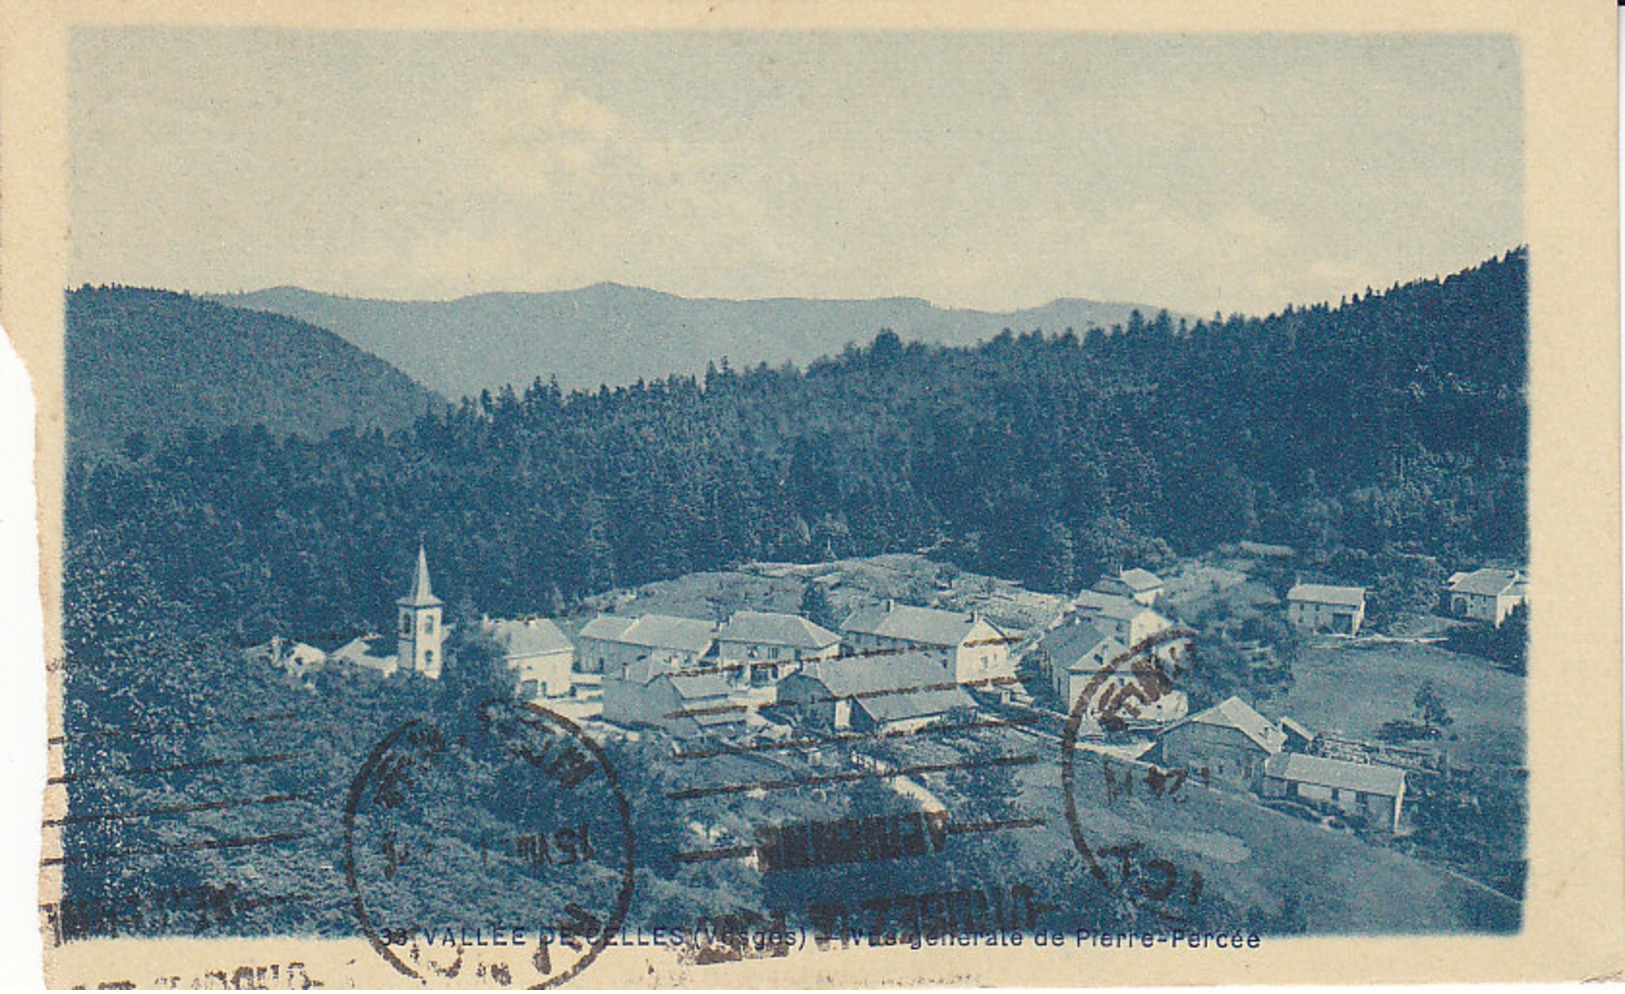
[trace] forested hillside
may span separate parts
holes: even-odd
[[[67,294],[65,321],[66,393],[69,443],[76,451],[103,452],[135,436],[132,445],[196,428],[215,432],[226,425],[263,424],[277,434],[298,431],[317,439],[340,427],[400,427],[410,424],[438,399],[386,362],[359,349],[329,331],[282,316],[229,307],[187,295],[158,290],[86,286]]]
[[[804,560],[922,548],[971,568],[1050,590],[1072,589],[1112,566],[1250,536],[1313,550],[1424,551],[1452,563],[1523,556],[1526,540],[1526,256],[1522,249],[1458,275],[1272,316],[1195,323],[1133,319],[1117,333],[1008,333],[974,349],[905,344],[891,332],[804,369],[728,369],[570,395],[549,384],[478,397],[396,433],[341,431],[324,438],[279,437],[270,431],[240,427],[70,468],[69,557],[86,547],[146,565],[161,592],[251,639],[281,632],[348,630],[386,620],[420,534],[436,564],[436,588],[448,601],[497,613],[555,609],[580,594],[753,559]]]

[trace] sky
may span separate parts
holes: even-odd
[[[1068,297],[1129,301],[1191,313],[1261,313],[1465,268],[1523,242],[1522,100],[1517,42],[1504,36],[1334,35],[1125,35],[949,33],[384,33],[233,29],[77,29],[70,57],[70,283],[114,282],[216,293],[286,285],[363,297],[442,300],[477,292],[562,290],[610,280],[695,297],[921,297],[941,305],[1005,311]]]

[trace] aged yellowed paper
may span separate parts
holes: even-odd
[[[48,983],[61,987],[870,987],[1578,980],[1617,977],[1625,936],[1622,818],[1615,9],[1600,3],[836,4],[192,4],[13,3],[0,14],[0,320],[34,380],[49,731],[38,905]]]

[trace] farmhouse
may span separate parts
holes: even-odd
[[[1339,586],[1317,584],[1297,584],[1287,594],[1289,623],[1303,631],[1356,635],[1363,622],[1365,610],[1365,587]]]
[[[1074,614],[1131,648],[1140,644],[1145,640],[1172,627],[1172,622],[1154,610],[1130,598],[1091,590],[1080,593],[1074,601]]]
[[[328,653],[317,647],[301,641],[290,642],[279,636],[274,636],[271,640],[244,650],[244,658],[250,661],[270,665],[282,670],[292,676],[301,677],[324,668],[328,661]]]
[[[1301,754],[1282,752],[1264,762],[1261,792],[1264,797],[1290,798],[1332,808],[1390,832],[1398,830],[1406,784],[1404,770],[1375,763],[1358,763]]]
[[[1286,737],[1281,730],[1238,697],[1231,697],[1216,705],[1176,723],[1164,731],[1160,738],[1163,764],[1183,768],[1193,772],[1205,769],[1211,777],[1249,786],[1257,785],[1266,759],[1283,751]]]
[[[1069,714],[1077,705],[1080,695],[1089,694],[1083,711],[1095,721],[1112,716],[1126,723],[1165,723],[1184,717],[1189,706],[1185,693],[1171,688],[1142,655],[1133,659],[1127,646],[1088,622],[1076,621],[1050,631],[1039,644],[1036,654],[1041,669]]]
[[[897,604],[889,600],[881,606],[860,609],[848,617],[841,626],[850,644],[859,655],[890,650],[924,650],[934,655],[952,678],[960,682],[1013,676],[1014,669],[1009,657],[1010,636],[978,613],[954,612]]]
[[[1126,597],[1143,605],[1150,606],[1165,589],[1164,581],[1154,573],[1141,568],[1132,568],[1121,571],[1116,577],[1104,577],[1095,583],[1093,589],[1097,592],[1105,594]]]
[[[779,705],[808,724],[838,730],[850,729],[862,732],[903,732],[933,724],[954,710],[975,706],[969,695],[945,675],[938,652],[912,651],[879,658],[851,657],[818,663],[783,679],[778,686]]]
[[[1128,653],[1128,649],[1121,642],[1087,622],[1074,621],[1049,631],[1037,646],[1035,657],[1048,683],[1065,708],[1069,711],[1091,676],[1102,669],[1113,660]]]
[[[528,700],[540,697],[556,697],[568,695],[572,687],[571,675],[575,658],[574,646],[553,621],[543,618],[528,618],[520,620],[482,620],[482,627],[503,649],[505,663],[518,673],[520,697]]]
[[[735,675],[739,682],[760,686],[775,683],[784,676],[799,669],[804,662],[836,658],[840,651],[841,641],[838,635],[800,616],[781,613],[738,611],[733,614],[716,635],[718,661],[722,669]]]
[[[715,626],[705,621],[654,614],[635,617],[600,615],[584,626],[578,635],[578,650],[582,668],[587,672],[626,677],[642,682],[659,673],[700,668],[714,644]]]
[[[728,684],[717,674],[694,675],[659,674],[645,682],[606,675],[602,681],[602,716],[604,720],[623,725],[646,725],[660,728],[679,739],[728,736],[744,731],[746,708],[730,700]]]
[[[1447,580],[1446,593],[1448,612],[1453,616],[1483,621],[1499,627],[1511,611],[1528,600],[1528,578],[1519,571],[1489,568],[1482,568],[1471,572],[1458,572]]]

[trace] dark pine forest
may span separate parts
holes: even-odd
[[[1526,543],[1527,387],[1526,252],[1521,249],[1462,273],[1267,316],[1173,323],[1165,314],[1108,330],[1006,332],[973,349],[906,343],[888,330],[804,369],[716,365],[710,372],[567,395],[548,382],[433,407],[402,430],[344,428],[316,438],[246,426],[193,428],[165,439],[132,434],[113,445],[76,447],[67,485],[67,598],[97,588],[74,571],[133,570],[135,586],[187,609],[204,627],[249,643],[275,632],[342,634],[386,624],[421,535],[435,564],[437,591],[456,607],[499,614],[558,611],[599,590],[755,560],[809,560],[921,549],[965,567],[1055,591],[1079,587],[1104,570],[1245,538],[1289,544],[1313,554],[1432,555],[1449,565],[1523,559]],[[69,315],[95,315],[148,291],[90,287],[71,293]]]

